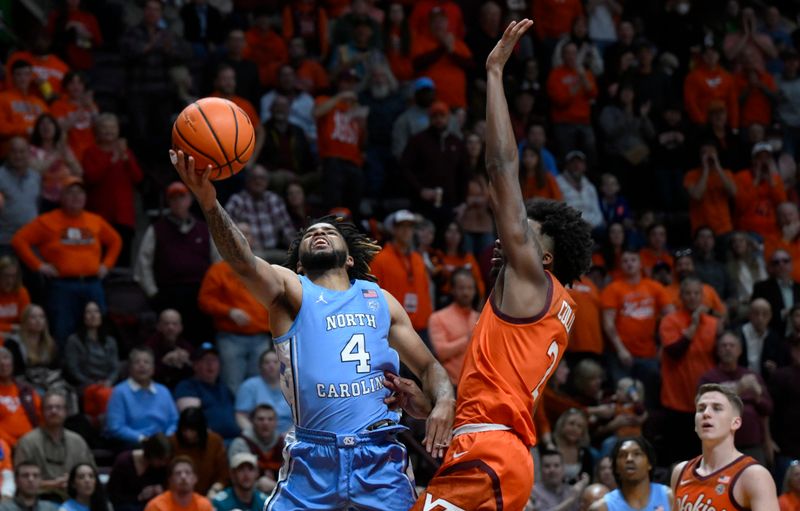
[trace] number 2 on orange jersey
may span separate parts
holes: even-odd
[[[548,367],[545,373],[533,391],[532,394],[535,403],[539,396],[539,392],[541,387],[547,380],[554,367],[557,360],[558,360],[559,348],[557,341],[553,340],[549,346],[546,354],[550,357],[550,362]]]

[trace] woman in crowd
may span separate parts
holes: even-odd
[[[311,213],[310,209],[306,202],[306,197],[304,188],[298,182],[289,182],[286,187],[285,192],[285,200],[288,212],[294,226],[298,231],[307,226],[307,223]]]
[[[228,466],[224,442],[221,436],[208,429],[205,415],[201,408],[190,407],[183,410],[180,415],[177,430],[170,438],[172,450],[174,456],[182,455],[187,456],[193,460],[197,477],[195,492],[204,495],[212,495],[223,489],[228,478]]]
[[[77,161],[81,161],[84,153],[95,141],[95,136],[93,130],[93,123],[100,110],[94,101],[93,91],[88,89],[82,75],[73,71],[69,71],[63,76],[62,87],[65,93],[51,105],[50,112],[60,122],[61,126],[66,132],[66,140]]]
[[[731,313],[734,317],[731,319],[743,319],[747,317],[748,307],[755,283],[766,279],[767,275],[763,255],[759,250],[754,239],[745,232],[737,231],[730,236],[729,247],[727,257],[726,270],[733,288],[731,299],[732,304]]]
[[[70,498],[62,504],[60,511],[112,511],[102,485],[99,481],[97,471],[92,465],[85,463],[79,463],[72,468],[69,474],[67,484],[67,492]]]
[[[562,414],[556,422],[553,434],[553,441],[557,450],[562,453],[565,477],[569,484],[573,484],[579,480],[582,473],[592,474],[594,466],[592,455],[589,447],[590,441],[589,437],[587,416],[584,412],[576,408],[571,408]]]
[[[620,263],[623,250],[627,244],[627,236],[623,223],[616,222],[609,225],[607,231],[606,236],[601,245],[600,251],[593,253],[592,264],[604,267],[611,280],[623,277],[621,272]]]
[[[119,370],[118,348],[116,339],[107,333],[104,327],[101,311],[97,303],[89,301],[84,310],[83,323],[75,333],[68,337],[65,347],[65,368],[67,378],[80,389],[83,400],[83,409],[86,414],[95,418],[104,413],[112,391],[112,387],[118,378]]]
[[[399,82],[405,82],[411,80],[414,76],[414,71],[410,54],[411,48],[411,35],[408,20],[402,2],[392,2],[389,6],[388,15],[385,19],[383,31],[384,37],[384,48],[391,71]]]
[[[10,332],[20,325],[22,313],[31,301],[28,291],[22,284],[20,267],[18,262],[12,257],[8,256],[0,257],[0,332]]]
[[[478,263],[473,254],[465,250],[464,233],[460,225],[456,222],[451,222],[446,229],[443,235],[443,248],[441,251],[442,271],[439,276],[439,289],[438,294],[440,302],[443,298],[449,298],[451,276],[456,269],[463,268],[469,269],[475,279],[479,298],[482,302],[485,291],[485,287]]]
[[[563,196],[554,176],[544,166],[540,151],[532,145],[525,145],[522,151],[522,156],[520,162],[520,170],[519,177],[524,199],[539,198],[561,200]]]
[[[468,182],[465,202],[456,209],[457,219],[464,233],[464,249],[476,257],[487,247],[493,244],[495,238],[493,217],[488,205],[488,186],[485,176],[478,174],[472,176]]]
[[[118,455],[111,470],[107,489],[115,511],[142,511],[149,500],[165,491],[167,478],[167,472],[166,468],[172,457],[172,448],[169,440],[165,435],[158,433],[142,441],[142,448],[123,452]]]
[[[55,118],[49,114],[43,114],[38,117],[31,135],[31,150],[33,154],[33,165],[42,175],[41,192],[41,211],[48,211],[59,207],[62,184],[65,178],[69,176],[81,176],[83,171],[80,163],[62,135],[61,127]]]

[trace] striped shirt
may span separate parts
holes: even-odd
[[[250,227],[255,250],[273,249],[289,245],[295,236],[296,232],[283,199],[279,195],[266,190],[261,197],[255,199],[249,191],[244,190],[231,196],[225,208],[234,221],[247,223]]]

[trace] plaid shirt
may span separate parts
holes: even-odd
[[[235,223],[244,222],[250,226],[254,243],[254,249],[258,250],[271,249],[288,246],[295,236],[296,232],[283,199],[278,195],[267,190],[258,200],[245,190],[231,196],[225,208]]]

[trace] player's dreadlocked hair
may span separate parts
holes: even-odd
[[[580,278],[590,267],[593,243],[589,224],[582,219],[580,212],[564,203],[550,200],[537,199],[526,202],[527,216],[540,223],[542,233],[550,237],[553,241],[553,263],[552,272],[562,285],[567,285]]]
[[[342,217],[331,215],[327,215],[320,218],[311,220],[308,225],[313,225],[319,223],[326,223],[334,226],[342,236],[348,248],[348,252],[354,261],[354,265],[348,269],[348,275],[350,279],[358,279],[376,282],[376,277],[370,273],[370,262],[381,249],[377,242],[364,235],[353,223],[344,221]],[[299,251],[300,242],[308,229],[301,229],[288,249],[286,266],[293,271],[296,271],[300,256]]]

